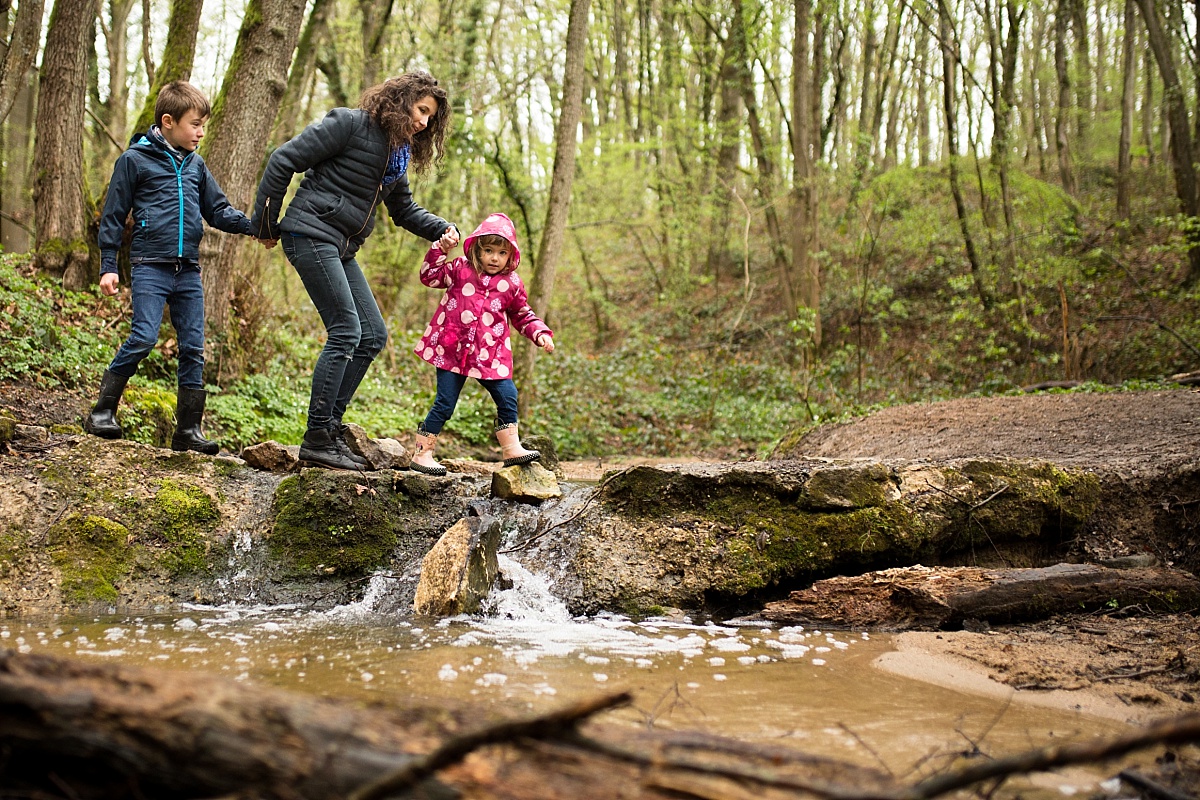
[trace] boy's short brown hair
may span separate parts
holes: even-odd
[[[161,89],[157,97],[154,111],[156,124],[161,125],[163,116],[170,115],[176,121],[180,120],[189,110],[194,110],[203,118],[211,115],[211,107],[209,101],[201,91],[186,81],[178,80],[168,84]]]

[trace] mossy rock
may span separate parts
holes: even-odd
[[[167,546],[159,561],[173,575],[197,572],[205,568],[209,543],[208,536],[219,520],[220,514],[216,501],[197,485],[165,478],[149,503],[147,518],[151,528]]]
[[[29,546],[29,534],[28,529],[15,523],[10,525],[5,529],[0,531],[0,578],[7,577],[13,566],[20,563],[24,558]]]
[[[118,410],[118,416],[126,436],[132,440],[161,447],[168,446],[175,429],[176,394],[172,391],[153,385],[147,386],[128,386],[123,395],[123,401]]]
[[[16,420],[7,416],[0,416],[0,445],[12,441],[15,434],[16,426],[18,424]]]
[[[422,480],[393,479],[310,469],[284,480],[276,491],[274,505],[276,514],[269,542],[272,555],[301,575],[356,576],[366,574],[387,563],[395,548],[401,531],[400,503],[421,503],[429,488]]]
[[[96,515],[71,514],[52,527],[49,533],[49,552],[61,575],[61,590],[64,601],[72,605],[84,605],[98,602],[115,603],[119,600],[118,584],[133,570],[136,553],[129,530],[119,523]]]
[[[82,427],[78,424],[64,423],[59,423],[49,426],[49,432],[53,435],[82,435],[85,433]]]

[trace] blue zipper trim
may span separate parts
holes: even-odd
[[[179,209],[178,257],[182,258],[184,254],[184,197],[182,181],[182,170],[191,154],[186,155],[178,166],[175,162],[172,154],[168,153],[166,154],[174,169],[177,177],[177,184]]]

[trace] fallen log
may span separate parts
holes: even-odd
[[[1082,564],[1060,564],[1049,567],[1029,569],[986,569],[971,567],[908,567],[818,581],[808,589],[792,592],[786,600],[768,603],[762,616],[783,624],[815,624],[895,630],[958,628],[968,619],[1000,624],[1048,618],[1058,613],[1116,606],[1140,606],[1157,611],[1185,612],[1200,608],[1200,580],[1186,572],[1162,568],[1118,569]]]
[[[882,792],[891,782],[873,770],[780,748],[758,748],[719,737],[593,725],[584,733],[575,727],[592,714],[629,700],[627,695],[595,698],[539,717],[521,720],[497,719],[477,708],[416,705],[367,707],[262,688],[197,673],[179,673],[114,664],[93,664],[43,655],[22,655],[0,650],[0,787],[77,798],[201,798],[231,795],[286,799],[482,796],[523,800],[614,797],[625,789],[648,800],[676,798],[669,776],[699,784],[719,780],[754,783],[761,798],[795,798],[798,786],[834,786],[840,781]],[[646,775],[659,775],[660,790]]]

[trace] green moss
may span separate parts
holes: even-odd
[[[134,549],[128,529],[119,523],[96,515],[71,514],[55,525],[49,532],[50,555],[61,573],[61,589],[64,601],[75,606],[97,602],[115,603],[120,597],[116,586],[132,569],[134,561]]]
[[[6,416],[0,416],[0,444],[8,442],[12,440],[15,434],[16,420]]]
[[[1099,504],[1101,487],[1098,477],[1090,473],[1066,471],[1052,464],[1035,464],[980,461],[961,466],[961,476],[970,482],[975,489],[970,514],[974,521],[992,537],[1017,538],[1031,538],[1039,536],[1048,530],[1054,530],[1065,537],[1091,516]]]
[[[174,575],[204,570],[208,546],[207,536],[219,518],[219,511],[215,502],[204,490],[197,486],[173,480],[163,480],[150,505],[149,522],[168,546],[160,561]]]
[[[50,433],[56,435],[82,435],[85,431],[79,425],[67,423],[52,424],[49,429]]]
[[[297,476],[287,478],[277,488],[274,501],[276,514],[269,542],[272,554],[302,575],[362,575],[386,563],[395,548],[400,533],[396,528],[395,506],[399,500],[390,480],[319,470],[308,470]],[[416,489],[408,497],[419,496],[423,482],[404,479],[401,485],[404,490]]]
[[[132,440],[165,448],[169,443],[174,431],[175,421],[176,394],[168,390],[153,384],[139,387],[129,386],[124,392],[122,405],[118,413],[126,436]]]
[[[0,531],[0,577],[6,577],[14,565],[20,562],[28,549],[29,543],[29,535],[26,529],[15,524],[11,524],[7,529]]]
[[[879,464],[862,467],[851,467],[822,470],[813,474],[804,487],[805,502],[811,509],[828,509],[832,510],[862,508],[885,505],[889,499],[888,495],[891,488],[891,477],[887,468]]]

